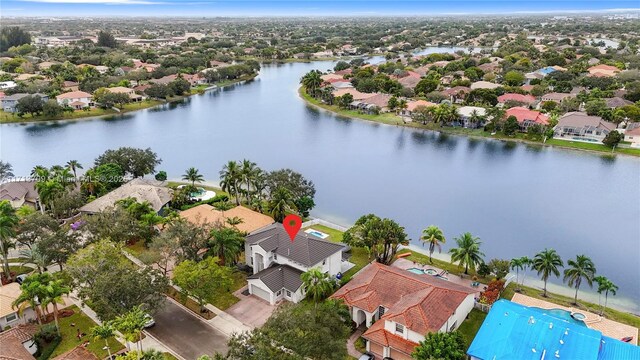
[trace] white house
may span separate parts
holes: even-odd
[[[284,299],[297,303],[305,297],[302,288],[301,274],[313,268],[317,268],[331,276],[335,276],[341,271],[342,253],[344,245],[323,240],[315,236],[300,231],[292,241],[284,229],[283,224],[275,223],[248,235],[245,242],[245,251],[246,263],[253,268],[253,275],[248,277],[249,292],[267,301],[273,305],[277,302]]]
[[[466,128],[475,128],[483,126],[486,121],[486,109],[481,107],[471,106],[464,106],[457,109],[461,125]],[[474,115],[479,118],[477,122],[474,121]]]
[[[17,83],[13,81],[4,81],[0,82],[0,90],[4,90],[13,88],[17,87]]]
[[[72,107],[76,109],[80,109],[94,105],[92,99],[92,95],[88,93],[81,91],[71,91],[57,96],[56,99],[59,105],[68,106]]]

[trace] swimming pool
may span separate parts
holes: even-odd
[[[582,326],[587,326],[582,320],[587,318],[584,314],[580,313],[572,313],[568,311],[561,309],[538,309],[541,311],[557,318]]]
[[[410,268],[406,270],[415,274],[419,274],[421,275],[425,274],[425,271],[423,269],[417,268]]]
[[[309,229],[305,230],[305,233],[313,235],[322,239],[325,239],[330,236],[329,235],[325,233],[318,231],[314,229]]]
[[[448,278],[437,274],[439,273],[434,269],[428,269],[414,268],[410,268],[406,270],[412,273],[421,275],[425,274],[434,276],[443,280],[447,280],[448,282]]]

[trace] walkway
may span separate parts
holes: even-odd
[[[347,346],[348,354],[353,357],[357,359],[359,359],[363,354],[356,349],[355,346],[355,342],[359,339],[366,329],[364,326],[360,326],[349,338],[347,342]]]
[[[519,293],[515,293],[511,301],[522,305],[541,308],[544,309],[562,309],[573,313],[574,312],[583,314],[586,316],[585,323],[589,328],[600,331],[604,335],[619,340],[626,337],[633,337],[631,343],[637,345],[638,341],[638,329],[632,326],[624,324],[611,320],[605,318],[593,313],[580,309],[572,308],[556,304],[540,299],[533,298]]]

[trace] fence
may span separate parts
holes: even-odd
[[[348,228],[328,221],[320,219],[313,219],[303,223],[302,226],[304,228],[315,225],[321,225],[340,231],[344,232],[348,230]]]

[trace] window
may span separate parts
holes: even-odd
[[[12,313],[14,314],[7,315],[5,318],[5,319],[7,323],[12,322],[18,319],[17,313]]]
[[[286,295],[287,297],[291,297],[292,293],[291,295],[291,291],[287,290],[286,291]]]
[[[273,259],[276,260],[277,260],[277,255],[275,252],[273,255]]]
[[[404,326],[398,323],[396,323],[395,326],[395,331],[398,333],[403,333],[404,331]]]
[[[253,257],[250,257],[250,265],[253,265]]]
[[[380,318],[384,315],[385,311],[385,308],[382,306],[380,306],[378,312],[378,317]]]
[[[278,290],[276,294],[278,296],[280,296],[282,294],[282,290]]]

